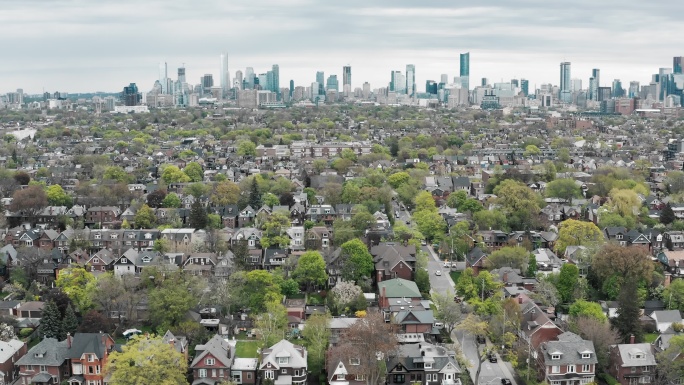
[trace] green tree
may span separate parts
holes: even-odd
[[[69,333],[73,336],[77,330],[79,323],[77,318],[71,305],[69,304],[67,307],[62,324],[62,329],[65,333]]]
[[[661,211],[660,218],[660,222],[665,225],[668,225],[675,221],[676,219],[674,212],[670,204],[668,203]]]
[[[421,191],[416,195],[414,199],[415,211],[418,212],[424,211],[433,212],[437,212],[437,208],[434,200],[430,192],[425,191]]]
[[[581,197],[581,189],[579,185],[572,179],[568,178],[562,179],[557,179],[550,182],[546,185],[545,194],[548,197],[552,197],[561,198],[571,202],[573,198],[577,198]]]
[[[209,186],[203,183],[197,182],[189,185],[184,188],[184,193],[192,196],[196,199],[200,199],[202,197],[206,195],[209,190]]]
[[[506,232],[510,229],[507,223],[507,218],[505,214],[499,210],[493,209],[495,210],[485,210],[473,213],[473,220],[479,229],[486,230],[490,229],[499,230]]]
[[[71,207],[73,203],[72,199],[63,189],[60,185],[55,184],[50,186],[46,190],[47,199],[49,205],[56,206],[62,206]]]
[[[531,252],[527,268],[527,270],[525,276],[528,277],[534,277],[536,276],[538,267],[535,255]]]
[[[344,259],[344,264],[342,270],[342,279],[349,281],[359,282],[364,279],[372,277],[374,266],[373,258],[365,244],[360,239],[356,238],[348,241],[341,245],[341,255]]]
[[[525,157],[536,156],[541,154],[541,150],[535,145],[530,144],[525,147],[525,150],[523,154]]]
[[[93,274],[81,267],[71,266],[61,270],[55,283],[57,287],[61,289],[65,293],[80,312],[83,313],[87,312],[92,306],[91,292],[95,286],[96,280]]]
[[[199,199],[195,199],[191,206],[190,216],[189,221],[189,227],[196,229],[205,229],[208,224],[208,217],[207,213]]]
[[[210,197],[212,205],[213,204],[216,206],[223,206],[237,204],[240,194],[240,190],[239,186],[235,183],[228,180],[223,181],[218,183]]]
[[[416,269],[414,278],[417,286],[423,298],[429,298],[430,294],[431,286],[429,278],[429,275],[427,271],[423,269]]]
[[[176,193],[170,192],[172,193],[167,194],[163,200],[162,201],[162,207],[167,208],[180,208],[182,203],[179,197]]]
[[[265,310],[265,304],[270,301],[278,301],[282,299],[281,290],[280,286],[276,283],[272,274],[263,270],[254,270],[247,273],[245,276],[244,292],[248,298],[248,304],[250,308],[257,312]]]
[[[149,229],[153,228],[156,224],[156,217],[152,208],[145,204],[143,204],[136,213],[134,217],[134,221],[136,228],[145,229]]]
[[[591,302],[581,299],[577,299],[569,308],[569,315],[573,317],[591,317],[600,321],[605,322],[607,321],[607,318],[603,311],[601,305],[595,302]]]
[[[121,183],[127,183],[130,179],[130,175],[122,168],[118,166],[110,166],[105,169],[103,176],[103,180],[110,180],[115,181]]]
[[[257,315],[254,320],[258,331],[262,349],[268,348],[284,338],[286,334],[288,325],[287,310],[279,301],[270,301],[265,304],[265,311]]]
[[[319,373],[324,369],[325,361],[325,354],[328,348],[331,333],[329,325],[331,318],[329,313],[322,314],[316,313],[309,317],[306,321],[302,334],[307,351],[308,368],[313,373]]]
[[[579,277],[579,270],[577,266],[573,264],[566,263],[561,267],[556,285],[558,291],[560,302],[568,304],[574,299],[575,286]]]
[[[684,353],[684,335],[679,334],[673,336],[669,341],[669,347],[656,355],[656,360],[657,364],[656,371],[658,378],[657,384],[676,384],[680,382],[682,377],[684,374],[684,362],[681,358]]]
[[[148,297],[148,302],[150,313],[150,321],[157,326],[172,327],[181,323],[184,319],[187,313],[196,303],[194,296],[189,287],[188,282],[182,279],[165,279],[160,286],[150,290]]]
[[[154,243],[153,250],[158,252],[162,254],[164,254],[170,251],[171,247],[170,243],[167,239],[161,238],[163,239],[158,239],[154,241]]]
[[[199,163],[195,162],[189,162],[183,170],[183,171],[189,178],[191,182],[201,182],[203,179],[203,171],[202,167]]]
[[[467,194],[464,190],[460,190],[450,194],[447,198],[447,206],[458,209],[464,204],[467,199],[468,199]]]
[[[40,328],[40,333],[43,338],[54,338],[60,341],[66,336],[62,328],[63,325],[62,320],[62,316],[55,302],[50,300],[45,303],[42,313]]]
[[[397,172],[389,176],[387,180],[391,187],[395,189],[396,189],[400,187],[400,186],[409,182],[410,180],[410,175],[406,172],[400,171],[402,172]]]
[[[263,248],[278,247],[288,247],[290,243],[290,239],[286,232],[290,225],[290,219],[288,214],[284,212],[274,212],[263,226],[263,232],[261,240],[261,244]]]
[[[665,288],[662,294],[662,297],[666,303],[668,309],[677,309],[681,311],[684,310],[684,280],[676,279],[671,282],[670,285]]]
[[[252,141],[246,140],[244,140],[238,143],[237,154],[240,156],[255,156],[256,154],[256,146]]]
[[[446,228],[446,222],[442,216],[435,211],[425,210],[414,212],[413,218],[419,231],[429,240],[442,237],[443,236]]]
[[[163,169],[161,177],[162,181],[166,184],[177,183],[186,183],[191,181],[190,177],[187,175],[175,165],[168,165]]]
[[[261,206],[261,193],[256,177],[254,177],[251,182],[250,188],[249,199],[249,204],[253,209],[258,210]]]
[[[453,298],[454,294],[450,289],[446,293],[442,294],[433,291],[431,298],[436,308],[435,318],[443,322],[446,330],[449,335],[451,335],[451,333],[459,322],[463,319],[464,315],[462,311],[461,304],[455,302]]]
[[[641,314],[641,305],[638,294],[637,285],[628,283],[622,285],[618,299],[618,315],[613,320],[613,325],[618,332],[623,343],[629,343],[632,334],[637,342],[642,341],[642,330],[640,318]]]
[[[178,385],[188,385],[186,375],[188,364],[183,355],[173,347],[173,345],[163,341],[161,337],[153,336],[135,336],[124,345],[121,352],[113,351],[109,356],[104,371],[110,377],[109,384],[116,385],[159,384]]]
[[[328,278],[326,271],[326,266],[325,261],[320,253],[316,251],[306,251],[299,259],[296,268],[293,273],[293,278],[297,280],[302,285],[306,285],[308,292],[316,285],[324,285]]]
[[[275,195],[271,193],[267,193],[262,195],[262,204],[271,207],[271,208],[280,204],[280,202],[279,198]]]
[[[487,257],[490,269],[497,269],[505,266],[525,271],[527,268],[529,261],[530,252],[524,248],[518,246],[514,247],[507,246],[493,252]]]
[[[558,236],[555,247],[556,251],[559,255],[563,255],[567,246],[585,246],[591,248],[598,246],[604,241],[603,233],[594,223],[590,222],[580,221],[572,219],[569,219],[562,222],[560,225]]]
[[[540,211],[538,195],[523,183],[512,179],[506,179],[494,188],[494,194],[497,195],[496,203],[501,206],[501,210],[508,218],[509,225],[515,230],[524,230],[531,224]]]

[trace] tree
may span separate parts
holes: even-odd
[[[232,205],[237,204],[240,194],[240,190],[239,186],[235,183],[229,180],[225,180],[217,184],[213,192],[210,197],[211,203],[216,206],[221,206]]]
[[[386,372],[385,359],[398,348],[398,344],[393,324],[385,322],[383,315],[378,312],[372,312],[359,319],[345,332],[344,337],[340,339],[341,343],[331,349],[330,356],[345,363],[353,361],[360,363],[353,366],[354,374],[365,377],[367,385],[383,385]]]
[[[493,209],[495,210],[484,210],[477,212],[473,213],[473,220],[476,225],[479,229],[486,230],[490,229],[499,230],[506,232],[510,229],[509,228],[507,222],[507,218],[505,214],[499,210]]]
[[[52,301],[47,301],[44,306],[41,319],[40,327],[40,331],[42,338],[54,338],[60,341],[66,336],[62,328],[62,316],[56,304]]]
[[[147,205],[152,208],[159,208],[163,207],[163,202],[166,197],[167,194],[165,190],[161,189],[157,189],[147,195]]]
[[[557,282],[556,283],[556,287],[558,291],[560,302],[568,304],[573,301],[575,286],[579,277],[579,270],[576,265],[566,263],[561,267]]]
[[[189,162],[183,170],[183,171],[189,178],[191,182],[201,182],[203,179],[203,171],[202,167],[199,163],[195,162]]]
[[[296,268],[293,273],[293,278],[297,280],[302,285],[306,285],[308,292],[316,285],[323,285],[327,282],[328,276],[326,272],[326,265],[325,261],[320,253],[316,251],[306,251],[299,259]]]
[[[657,384],[664,385],[678,384],[681,380],[682,376],[684,373],[684,362],[681,358],[684,351],[684,335],[674,335],[669,341],[669,347],[656,355],[657,369],[656,367],[657,379]]]
[[[138,210],[135,215],[134,218],[135,227],[142,229],[149,229],[153,228],[156,224],[156,216],[153,210],[149,205],[143,204]]]
[[[523,271],[527,269],[530,254],[531,253],[524,248],[518,246],[514,247],[507,246],[493,252],[487,258],[489,264],[489,268],[496,269],[503,267],[509,267]]]
[[[488,323],[484,321],[474,314],[469,314],[457,327],[457,329],[472,335],[479,336],[484,336],[489,332],[489,327]],[[477,370],[475,376],[475,385],[478,385],[483,362],[487,358],[483,347],[478,344],[476,347],[477,357],[478,357],[477,364]]]
[[[186,183],[191,181],[190,177],[187,175],[175,165],[166,165],[163,170],[161,177],[162,181],[166,184],[177,183]]]
[[[208,218],[207,213],[199,199],[195,199],[191,206],[190,216],[189,221],[189,227],[196,229],[205,229],[208,224]]]
[[[9,207],[10,211],[15,212],[21,212],[32,221],[33,221],[40,211],[47,206],[48,202],[47,196],[42,186],[38,185],[31,185],[26,188],[14,192],[12,201]]]
[[[253,209],[258,210],[258,209],[261,205],[261,193],[256,177],[254,177],[251,182],[250,188],[249,199],[249,204]]]
[[[130,179],[130,174],[125,171],[122,167],[116,166],[110,166],[105,169],[103,176],[103,180],[109,180],[114,181],[122,183],[127,183]]]
[[[562,179],[557,179],[550,182],[546,185],[545,194],[548,197],[554,197],[564,199],[571,203],[573,198],[578,198],[582,196],[580,187],[573,179],[567,178]]]
[[[78,332],[87,333],[97,333],[102,331],[107,333],[111,328],[111,320],[100,312],[96,310],[91,310],[85,314],[80,324],[77,329]]]
[[[684,307],[684,280],[676,279],[671,282],[670,285],[665,288],[662,294],[662,297],[666,302],[667,309],[678,309],[681,311]]]
[[[526,157],[534,156],[539,155],[541,154],[541,150],[535,145],[531,144],[525,147],[525,150],[523,154]]]
[[[177,325],[183,321],[188,310],[192,308],[196,302],[193,294],[189,289],[187,281],[180,279],[167,279],[162,282],[160,287],[151,289],[148,296],[149,297],[150,321],[157,326],[172,327]]]
[[[31,178],[29,174],[23,171],[16,171],[18,172],[14,173],[13,178],[19,185],[23,186],[27,186],[31,180]]]
[[[237,154],[240,156],[255,156],[256,154],[256,146],[252,141],[248,140],[244,140],[238,143]]]
[[[69,333],[73,336],[77,330],[79,323],[73,309],[70,304],[66,309],[63,321],[62,326],[64,333]]]
[[[269,192],[270,193],[263,194],[262,199],[262,204],[271,207],[271,208],[280,204],[280,201],[277,196]]]
[[[302,336],[304,339],[304,345],[306,346],[308,355],[308,369],[313,373],[319,373],[324,370],[325,360],[325,354],[327,350],[331,333],[329,326],[331,318],[329,313],[322,314],[320,313],[315,313],[307,319],[302,332]]]
[[[122,352],[113,351],[109,356],[103,372],[110,376],[109,385],[123,385],[152,384],[187,385],[186,373],[187,369],[187,362],[182,354],[175,349],[172,344],[163,341],[161,337],[153,336],[135,336],[122,347]]]
[[[353,282],[341,280],[329,291],[328,298],[329,306],[334,314],[349,314],[351,309],[350,306],[358,297],[363,295],[362,289]]]
[[[414,212],[413,217],[419,231],[425,236],[428,241],[443,236],[446,228],[446,222],[440,214],[435,211],[425,210]]]
[[[434,200],[430,192],[424,191],[419,192],[414,199],[415,211],[418,212],[424,211],[433,212],[437,212],[437,208]]]
[[[536,286],[535,285],[535,290],[531,297],[536,300],[540,302],[545,306],[555,307],[559,302],[560,296],[556,287],[552,282],[547,279],[540,279]]]
[[[618,334],[611,326],[608,322],[599,320],[593,317],[580,316],[573,319],[570,324],[570,330],[585,339],[593,342],[599,367],[603,370],[606,370],[609,362],[609,355],[610,347],[620,343],[620,339]]]
[[[258,335],[261,341],[261,348],[264,349],[273,345],[284,338],[286,334],[288,325],[287,310],[279,301],[270,301],[265,304],[265,311],[257,315],[254,320]]]
[[[560,225],[558,236],[555,247],[556,252],[560,255],[564,253],[567,246],[584,246],[592,248],[592,247],[600,245],[604,239],[602,231],[592,222],[579,221],[573,219],[569,219],[562,222]]]
[[[436,318],[444,323],[444,327],[448,335],[450,335],[456,326],[463,318],[463,313],[461,309],[461,304],[457,303],[453,300],[454,294],[450,289],[444,295],[437,292],[432,292],[432,300],[436,307]]]
[[[203,183],[199,182],[195,182],[190,184],[185,187],[183,191],[185,194],[193,196],[198,201],[201,197],[205,196],[209,190],[209,186]]]
[[[290,226],[290,222],[289,213],[279,211],[272,214],[264,225],[263,228],[263,232],[261,240],[261,244],[263,248],[278,247],[288,247],[290,244],[290,239],[286,231]]]
[[[675,221],[676,219],[674,212],[670,204],[668,203],[661,211],[660,218],[660,222],[665,225],[668,225]]]
[[[457,191],[452,193],[447,197],[447,201],[446,202],[448,207],[459,209],[465,202],[468,199],[467,194],[464,190],[459,190]]]
[[[415,282],[421,294],[425,298],[429,298],[430,294],[431,287],[429,277],[429,275],[427,271],[423,269],[416,269],[415,274]]]
[[[501,210],[508,218],[509,225],[515,230],[526,230],[540,211],[537,194],[523,183],[512,179],[506,179],[494,188],[493,192],[497,196],[496,203],[501,205]]]
[[[180,208],[182,203],[181,200],[177,194],[173,192],[171,192],[164,197],[160,205],[164,208]]]
[[[616,275],[626,282],[636,282],[643,279],[649,282],[652,278],[654,269],[654,265],[647,252],[638,247],[627,247],[615,244],[609,243],[604,245],[594,257],[591,266],[592,270],[599,279],[606,280],[612,275]]]
[[[60,271],[56,281],[56,286],[65,293],[80,312],[84,313],[93,306],[90,294],[94,287],[96,279],[92,273],[81,267],[71,266]]]
[[[409,182],[410,180],[410,175],[406,172],[401,171],[403,172],[397,172],[389,176],[387,180],[391,187],[395,189],[396,189],[400,187],[400,186]]]
[[[637,342],[642,341],[642,331],[640,318],[641,314],[641,304],[638,300],[637,285],[629,283],[622,285],[618,299],[618,315],[613,320],[613,325],[618,332],[622,343],[629,343],[632,334]]]
[[[265,304],[268,302],[282,299],[281,290],[280,286],[276,284],[273,275],[266,271],[262,270],[254,270],[249,272],[245,276],[245,281],[243,289],[244,294],[248,297],[248,305],[253,311],[257,311],[265,310]]]
[[[527,270],[525,274],[526,277],[535,277],[537,273],[538,268],[536,258],[534,253],[531,253],[527,267]]]
[[[356,238],[346,242],[341,245],[341,256],[344,262],[342,269],[342,279],[357,282],[365,278],[371,277],[375,267],[373,258],[365,244],[360,239]]]
[[[71,207],[73,203],[72,199],[63,189],[59,184],[55,184],[50,186],[46,190],[47,200],[49,205],[56,206],[62,206]]]
[[[595,302],[591,302],[581,299],[577,299],[569,308],[569,315],[576,318],[583,317],[588,317],[593,318],[602,322],[606,322],[607,318],[602,309],[600,304]]]

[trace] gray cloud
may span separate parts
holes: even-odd
[[[572,61],[573,76],[587,81],[592,67],[601,68],[604,83],[616,78],[646,82],[659,67],[671,67],[672,56],[682,55],[680,37],[673,32],[681,29],[680,15],[684,12],[684,2],[626,0],[618,3],[611,1],[577,0],[570,4],[532,0],[479,2],[472,5],[460,5],[452,0],[435,0],[421,4],[414,0],[342,1],[290,0],[286,1],[264,0],[239,1],[195,0],[94,2],[87,0],[5,0],[0,3],[1,46],[4,58],[0,62],[0,93],[23,87],[28,92],[39,92],[43,89],[79,92],[98,90],[117,91],[130,82],[136,82],[141,89],[148,90],[157,76],[157,64],[167,60],[170,69],[185,63],[189,81],[196,82],[203,73],[213,73],[218,79],[218,54],[229,51],[231,71],[252,66],[257,73],[266,71],[274,62],[280,65],[282,87],[292,78],[296,84],[309,85],[314,79],[316,69],[340,75],[342,65],[353,65],[353,87],[369,81],[373,87],[386,86],[391,70],[403,70],[408,62],[416,65],[418,89],[422,89],[426,79],[439,79],[440,74],[447,73],[450,79],[458,74],[458,53],[471,51],[471,79],[486,77],[495,80],[525,77],[535,84],[558,82],[558,64],[562,61]]]

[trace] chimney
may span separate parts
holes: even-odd
[[[67,347],[70,349],[72,346],[72,338],[70,334],[71,333],[67,333]]]
[[[636,343],[635,342],[635,337],[632,333],[632,335],[630,335],[629,343],[632,344]]]

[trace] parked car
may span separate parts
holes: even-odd
[[[495,363],[497,362],[497,358],[495,354],[493,352],[489,352],[488,355],[488,359],[490,363]]]
[[[512,384],[511,380],[506,378],[502,378],[501,381],[502,385],[512,385]]]
[[[437,276],[441,276],[442,274],[440,270],[436,270],[438,271],[435,271],[435,275]]]
[[[481,344],[485,344],[486,341],[484,336],[480,335],[477,335],[476,339],[477,343]]]

